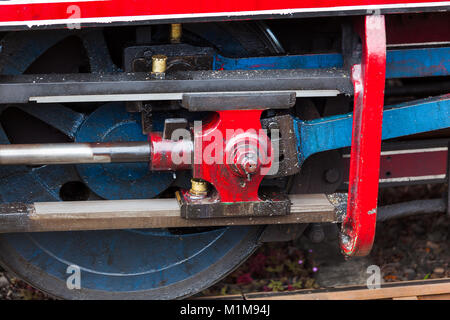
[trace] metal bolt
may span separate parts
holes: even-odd
[[[170,42],[173,43],[180,43],[181,38],[182,34],[182,25],[180,24],[171,24],[170,37]]]
[[[253,158],[255,157],[247,156],[246,156],[243,161],[242,165],[244,169],[244,171],[248,174],[255,174],[258,168],[258,162]]]
[[[323,241],[325,238],[325,234],[323,229],[321,225],[315,223],[310,225],[310,228],[308,232],[308,237],[312,243],[319,243]]]
[[[152,58],[152,75],[157,78],[163,79],[165,76],[166,67],[167,61],[167,56],[158,54],[159,55],[153,55]]]
[[[236,149],[235,153],[234,162],[232,168],[239,176],[246,177],[250,180],[250,176],[257,173],[257,172],[260,167],[260,163],[258,157],[255,150],[248,148],[242,147]]]
[[[340,178],[340,174],[338,170],[333,168],[325,171],[325,180],[329,183],[334,183],[338,182],[339,178]]]

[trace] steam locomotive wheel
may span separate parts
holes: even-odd
[[[228,227],[193,231],[176,234],[164,229],[95,231],[4,234],[0,236],[0,260],[3,267],[25,281],[55,297],[69,299],[174,299],[191,295],[211,285],[233,270],[256,249],[262,227]],[[145,164],[108,164],[104,165],[69,165],[28,167],[24,166],[0,166],[0,198],[2,202],[23,202],[110,199],[135,199],[156,197],[172,184],[175,176],[171,173],[149,173]],[[138,115],[126,112],[124,104],[114,103],[99,106],[73,105],[34,105],[3,106],[0,111],[0,143],[21,143],[82,141],[146,140],[140,131]],[[2,40],[3,54],[0,58],[0,70],[2,74],[69,72],[96,72],[117,70],[108,52],[102,30],[69,33],[56,31],[30,32],[8,34]],[[68,289],[67,280],[71,275],[71,265],[80,269],[80,289]],[[82,49],[74,49],[75,43],[82,44]],[[77,56],[78,51],[85,53]]]

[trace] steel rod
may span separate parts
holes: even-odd
[[[387,221],[388,220],[426,214],[441,213],[445,213],[447,209],[446,206],[446,199],[428,199],[426,200],[417,200],[389,205],[383,206],[378,208],[377,217],[377,222]]]
[[[62,143],[40,144],[22,144],[0,145],[0,165],[35,165],[58,164],[104,163],[119,162],[149,162],[151,153],[150,143],[146,142],[105,142],[101,143]]]

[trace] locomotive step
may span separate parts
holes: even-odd
[[[193,227],[207,227],[241,225],[294,224],[294,223],[337,222],[337,217],[334,207],[324,194],[310,194],[308,195],[290,195],[291,207],[291,214],[286,216],[266,217],[245,217],[198,219],[191,219],[187,220],[181,217],[179,204],[176,199],[114,200],[90,201],[42,202],[36,202],[31,204],[15,203],[0,205],[0,233],[24,232],[59,231],[122,229],[135,228],[170,228]]]

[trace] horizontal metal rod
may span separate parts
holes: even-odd
[[[181,92],[175,93],[159,93],[123,94],[109,94],[87,95],[68,95],[46,96],[30,97],[28,101],[39,103],[70,103],[93,102],[131,101],[160,101],[183,100],[185,96],[193,94],[198,95],[211,95],[218,97],[225,95],[236,94],[236,92],[216,92],[213,91],[209,92],[205,92],[185,93]],[[279,90],[281,91],[240,91],[239,93],[256,95],[261,94],[275,95],[290,92],[294,94],[296,98],[307,97],[333,97],[339,95],[341,91],[335,90],[308,90],[286,91]]]
[[[149,162],[151,151],[149,142],[105,142],[103,143],[63,143],[41,144],[22,144],[0,145],[0,165],[34,165],[57,164],[105,163],[118,162]]]
[[[430,43],[421,43],[422,48],[418,48],[416,44],[396,45],[402,49],[392,50],[386,51],[386,79],[419,77],[448,76],[450,73],[450,60],[445,58],[450,55],[450,42],[434,42]],[[252,70],[258,67],[258,70],[289,69],[328,68],[342,68],[343,64],[343,57],[341,53],[323,53],[319,54],[288,55],[276,56],[255,57],[243,58],[235,58],[225,57],[218,55],[215,62],[219,66],[225,70]],[[407,46],[416,46],[416,48],[412,48]]]
[[[163,80],[153,79],[149,73],[74,74],[12,75],[0,75],[0,103],[26,103],[32,100],[42,102],[46,101],[43,97],[51,97],[51,101],[63,101],[75,98],[81,101],[99,101],[132,99],[138,99],[136,95],[146,95],[140,100],[151,99],[162,99],[170,97],[181,98],[183,93],[194,93],[198,92],[209,93],[214,92],[293,91],[298,92],[301,97],[304,90],[310,95],[334,95],[338,93],[353,94],[353,89],[349,73],[341,69],[332,68],[328,69],[286,70],[212,71],[196,71],[180,72],[169,75]],[[153,97],[154,94],[165,94],[165,96]],[[60,100],[55,100],[58,96]]]
[[[425,200],[417,200],[389,205],[378,208],[377,217],[377,222],[401,218],[426,214],[441,213],[445,213],[447,210],[446,199],[429,199]]]
[[[334,207],[328,200],[324,194],[309,194],[307,195],[290,195],[291,207],[291,214],[284,216],[262,217],[226,217],[203,219],[183,219],[180,214],[180,207],[176,199],[121,200],[84,201],[64,202],[39,202],[30,204],[16,203],[0,204],[0,233],[55,231],[94,230],[141,228],[169,228],[247,225],[285,224],[318,222],[337,222]]]

